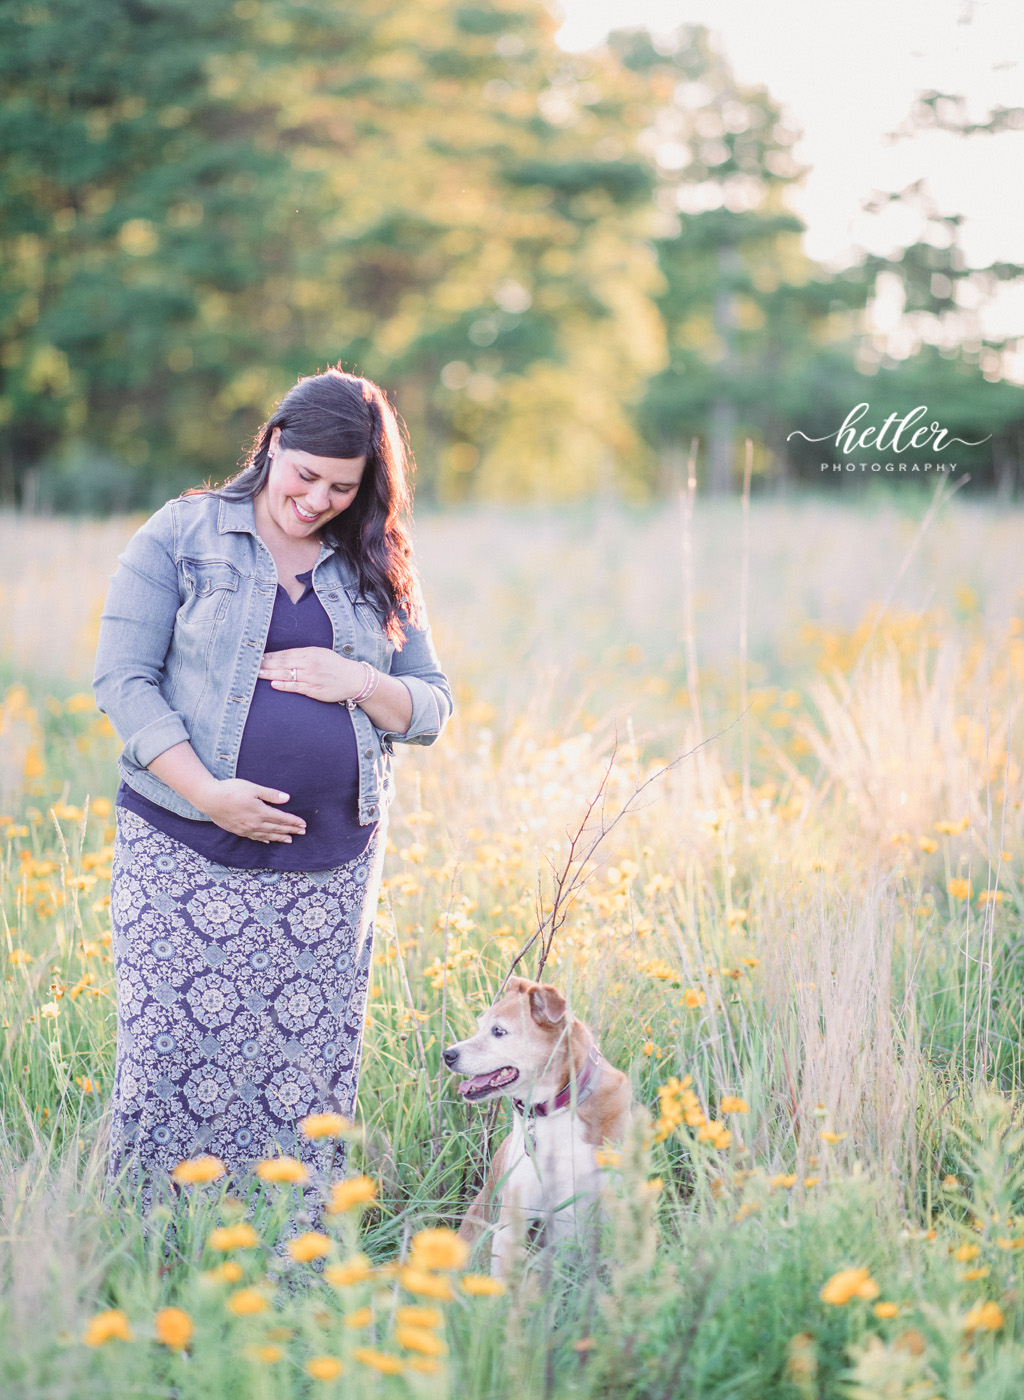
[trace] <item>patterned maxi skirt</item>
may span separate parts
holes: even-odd
[[[377,897],[384,849],[384,828],[379,826],[364,854],[337,868],[308,872],[239,869],[217,865],[120,808],[110,891],[117,995],[117,1043],[111,1125],[110,1181],[141,1189],[144,1204],[179,1161],[208,1153],[223,1159],[231,1177],[242,1176],[260,1158],[281,1153],[300,1157],[321,1184],[340,1173],[344,1160],[335,1141],[309,1142],[297,1128],[307,1114],[330,1111],[352,1117],[357,1086]]]

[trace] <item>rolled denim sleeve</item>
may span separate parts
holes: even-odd
[[[108,716],[124,746],[123,758],[129,765],[144,768],[162,752],[190,738],[182,716],[168,705],[159,688],[180,602],[177,572],[173,554],[173,518],[170,504],[158,511],[130,540],[111,579],[101,619],[93,685],[97,706]]]
[[[448,678],[441,669],[433,644],[429,625],[424,610],[422,629],[405,625],[406,639],[401,649],[392,657],[390,673],[406,686],[412,701],[412,716],[408,729],[402,734],[381,730],[381,740],[388,747],[394,742],[429,745],[436,741],[450,718],[453,708],[453,700]]]

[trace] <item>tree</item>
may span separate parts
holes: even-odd
[[[252,348],[262,329],[254,317],[268,270],[291,267],[293,231],[287,213],[303,180],[277,142],[273,111],[257,88],[241,94],[222,75],[246,70],[246,1],[209,0],[199,8],[185,0],[56,0],[51,6],[11,5],[0,11],[0,68],[8,96],[0,115],[0,139],[7,154],[0,175],[0,263],[4,271],[0,316],[0,397],[8,496],[13,475],[77,440],[99,445],[122,460],[122,506],[140,497],[130,471],[163,474],[152,495],[165,496],[168,477],[184,482],[236,458],[238,437],[225,429],[235,405],[237,375],[254,372]]]
[[[540,1],[377,0],[346,8],[327,0],[211,0],[199,10],[187,0],[51,0],[50,6],[11,6],[0,15],[0,67],[10,95],[0,132],[11,155],[1,175],[0,260],[9,292],[0,304],[0,412],[9,427],[8,475],[42,461],[50,492],[71,488],[76,476],[58,465],[77,444],[93,444],[122,462],[120,505],[165,495],[171,484],[231,471],[241,442],[296,374],[337,361],[382,380],[408,419],[427,491],[446,498],[500,485],[505,494],[576,494],[630,464],[641,449],[628,409],[661,354],[660,325],[649,298],[657,272],[637,229],[648,204],[652,173],[631,144],[636,82],[611,60],[562,56],[553,44],[554,21]]]
[[[627,65],[660,84],[670,96],[654,114],[649,142],[660,172],[658,201],[672,228],[656,245],[665,288],[657,299],[668,337],[669,365],[652,379],[640,413],[648,437],[660,447],[664,486],[673,475],[682,445],[694,435],[707,443],[707,488],[713,492],[729,491],[740,468],[739,441],[747,435],[757,440],[760,470],[783,471],[788,414],[804,401],[810,377],[826,363],[833,381],[840,366],[847,382],[852,374],[852,355],[839,347],[852,334],[852,312],[865,301],[866,290],[859,276],[835,278],[815,266],[801,250],[802,224],[785,206],[784,191],[801,173],[790,152],[797,133],[788,128],[765,89],[739,85],[705,29],[696,26],[679,29],[672,40],[656,47],[643,31],[621,33],[612,39]]]

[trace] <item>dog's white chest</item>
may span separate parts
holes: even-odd
[[[508,1200],[527,1213],[546,1216],[556,1227],[561,1216],[570,1228],[574,1212],[600,1192],[601,1174],[596,1164],[593,1146],[584,1141],[583,1125],[577,1117],[567,1113],[544,1118],[535,1118],[528,1121],[529,1141],[522,1120],[517,1114],[508,1159],[508,1176],[501,1193],[503,1200]]]

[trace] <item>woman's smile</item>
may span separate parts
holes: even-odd
[[[254,502],[259,528],[269,527],[290,538],[307,538],[349,507],[356,497],[366,464],[366,457],[348,458],[325,457],[282,446],[276,436],[272,441],[270,465],[264,486]]]

